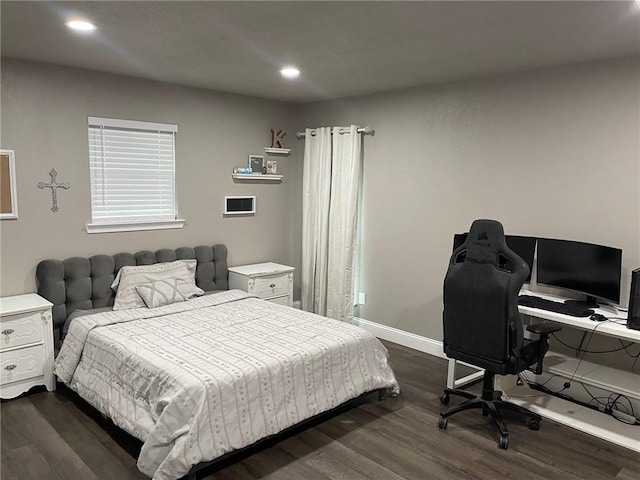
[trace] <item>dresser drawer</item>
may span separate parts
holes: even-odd
[[[276,275],[267,276],[256,278],[252,293],[262,298],[267,298],[276,296],[289,294],[289,274],[278,274]]]
[[[28,313],[18,314],[2,317],[0,323],[0,349],[4,350],[8,348],[34,343],[42,342],[43,338],[43,323],[40,312],[32,312]]]
[[[0,385],[4,385],[21,380],[42,376],[44,372],[44,345],[35,346],[6,352],[0,354]]]
[[[290,306],[290,300],[288,295],[283,296],[274,298],[271,298],[267,300],[269,302],[287,306]]]

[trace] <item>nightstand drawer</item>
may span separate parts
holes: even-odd
[[[0,323],[0,349],[4,350],[10,348],[28,344],[42,342],[43,338],[43,323],[40,312],[31,312],[3,317]]]
[[[0,354],[0,385],[4,385],[21,380],[42,376],[44,372],[44,349],[43,344],[31,347],[7,352]]]
[[[284,295],[288,294],[289,290],[289,274],[278,274],[276,275],[268,276],[257,278],[255,280],[255,284],[252,293],[262,298],[267,298],[275,296]]]
[[[289,295],[273,298],[271,298],[265,301],[267,301],[273,303],[279,304],[281,305],[290,306]]]

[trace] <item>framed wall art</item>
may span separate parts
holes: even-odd
[[[248,160],[248,167],[251,168],[253,173],[258,173],[260,174],[265,173],[263,170],[265,166],[264,163],[264,157],[259,155],[249,155]]]
[[[15,163],[15,154],[14,150],[8,150],[0,149],[0,219],[18,219]]]

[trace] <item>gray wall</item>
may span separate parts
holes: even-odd
[[[361,288],[367,295],[367,303],[356,312],[361,318],[439,340],[441,336],[442,285],[454,233],[466,231],[475,218],[494,218],[503,222],[506,233],[571,239],[623,248],[623,303],[627,303],[630,271],[640,266],[640,91],[639,58],[626,59],[532,71],[480,80],[444,84],[305,105],[302,120],[308,126],[361,124],[373,126],[376,135],[364,137],[364,198]]]
[[[266,261],[274,261],[299,267],[301,235],[299,216],[302,146],[295,138],[299,107],[293,104],[181,87],[138,79],[43,64],[2,59],[1,147],[15,150],[19,219],[0,221],[1,296],[35,291],[35,265],[42,259],[161,248],[221,243],[228,244],[230,265]],[[88,234],[82,231],[91,216],[87,136],[87,116],[97,116],[178,124],[176,167],[179,217],[187,219],[185,229],[128,233]],[[234,183],[231,176],[233,166],[245,166],[248,154],[260,154],[271,141],[270,128],[283,128],[289,133],[284,142],[293,149],[291,157],[278,157],[278,173],[285,175],[282,184]],[[252,217],[222,218],[223,195],[256,194],[257,214]],[[71,183],[70,190],[59,192],[60,212],[51,213],[51,191],[36,188],[39,181],[48,182],[51,168],[57,169],[59,180]]]
[[[423,87],[301,106],[35,63],[2,60],[2,148],[16,149],[19,220],[0,222],[1,295],[34,291],[34,267],[40,259],[224,242],[230,247],[230,264],[276,261],[300,268],[302,141],[295,140],[295,131],[308,126],[361,124],[373,126],[376,135],[365,136],[362,290],[367,293],[367,304],[356,312],[360,317],[440,341],[441,288],[454,233],[466,231],[473,219],[483,217],[501,219],[508,233],[565,238],[615,246],[624,249],[623,304],[627,301],[630,271],[640,265],[640,121],[639,62],[636,58],[547,69],[478,80]],[[180,215],[188,221],[184,230],[88,235],[82,229],[90,217],[86,116],[98,116],[178,123],[177,182]],[[286,144],[294,149],[290,157],[278,158],[278,170],[285,175],[283,184],[233,184],[230,171],[270,142],[269,129],[276,127],[287,130]],[[222,218],[222,197],[226,194],[257,194],[258,215],[247,218]],[[35,188],[53,166],[72,187],[60,193],[58,214],[50,213],[50,192]],[[295,298],[300,298],[297,273]]]

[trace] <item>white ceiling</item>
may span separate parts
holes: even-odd
[[[100,1],[56,2],[1,1],[1,56],[73,66],[216,90],[297,102],[307,102],[549,66],[640,54],[640,5],[633,1],[536,1],[358,2],[188,1],[104,2]],[[99,27],[93,34],[76,34],[63,25],[71,17],[85,17]],[[303,72],[297,80],[284,80],[278,72],[284,64],[294,64]]]

